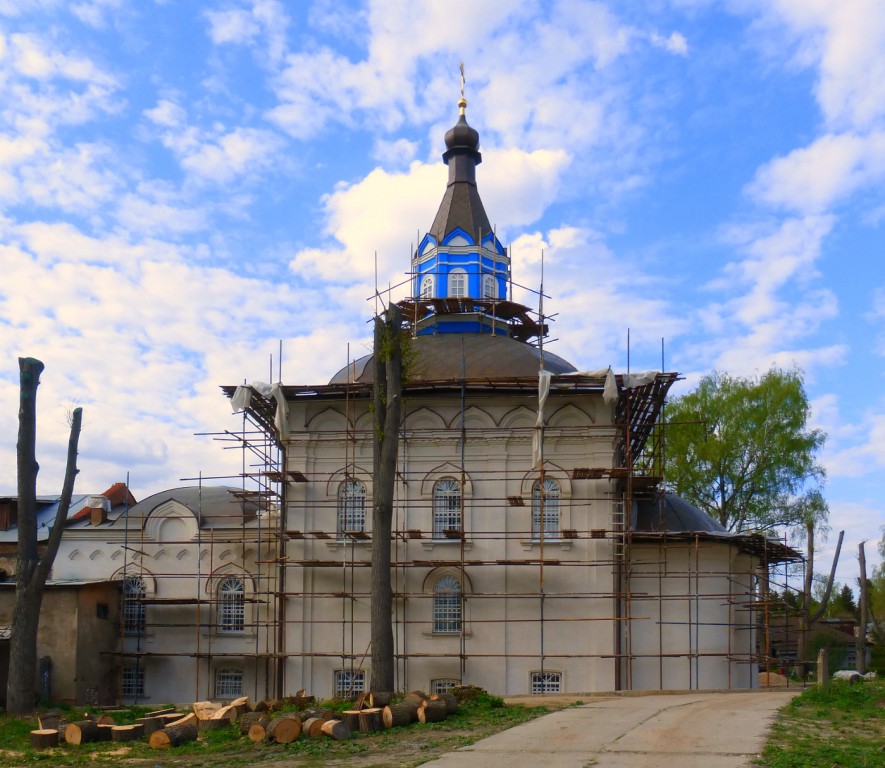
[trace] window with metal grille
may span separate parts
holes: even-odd
[[[124,633],[135,635],[145,633],[145,605],[141,601],[146,595],[146,586],[144,580],[139,577],[125,577],[123,584],[123,623]]]
[[[442,479],[435,484],[433,491],[433,533],[435,538],[445,538],[444,532],[448,530],[460,531],[461,527],[461,487],[459,482],[452,478],[448,477]]]
[[[482,296],[484,299],[497,297],[497,289],[495,277],[489,274],[483,275],[482,288]]]
[[[144,669],[136,665],[128,665],[123,667],[122,674],[122,687],[121,696],[124,698],[144,697]]]
[[[335,697],[341,699],[350,699],[354,698],[365,690],[365,670],[335,670]]]
[[[460,680],[448,678],[432,679],[431,684],[430,693],[435,694],[439,694],[447,692],[456,686],[460,684]]]
[[[554,479],[546,478],[544,482],[544,492],[542,496],[540,479],[533,484],[532,521],[532,536],[536,539],[540,538],[543,532],[543,538],[559,538],[560,512],[559,506],[560,496],[560,486]]]
[[[217,669],[215,675],[215,697],[222,699],[237,698],[242,696],[243,684],[243,673],[241,669],[226,667]]]
[[[536,671],[531,673],[531,694],[557,693],[561,691],[561,672]]]
[[[433,296],[434,280],[432,275],[425,275],[421,281],[420,296],[423,300]]]
[[[457,269],[450,272],[448,278],[448,297],[463,297],[467,295],[467,274],[462,270]]]
[[[237,577],[228,577],[221,582],[218,589],[219,604],[218,609],[218,632],[240,632],[244,631],[245,607],[245,596],[244,581]]]
[[[456,634],[461,632],[462,618],[461,584],[454,576],[446,575],[439,579],[434,586],[433,611],[433,633]]]
[[[338,513],[337,530],[339,538],[345,537],[345,531],[351,531],[360,532],[365,530],[366,512],[366,487],[362,482],[348,479],[340,484],[338,495]]]

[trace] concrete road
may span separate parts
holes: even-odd
[[[615,697],[556,712],[488,738],[422,765],[435,768],[519,768],[524,765],[550,768],[744,768],[760,752],[777,709],[786,704],[799,690],[780,690],[775,691],[669,694]]]

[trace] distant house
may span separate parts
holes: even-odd
[[[118,647],[121,582],[102,569],[90,576],[83,568],[60,577],[57,565],[51,573],[44,594],[37,640],[40,663],[35,689],[41,697],[69,703],[111,704],[118,700],[119,661],[114,655]],[[18,533],[17,497],[1,497],[0,502],[0,698],[5,698],[13,608],[15,599],[15,568]],[[119,482],[100,495],[77,495],[73,497],[66,525],[72,527],[86,523],[99,526],[134,500],[123,484]],[[59,496],[38,498],[38,544],[45,543],[57,514]]]

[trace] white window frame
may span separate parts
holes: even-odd
[[[465,270],[458,268],[450,271],[448,275],[448,290],[447,295],[451,298],[462,298],[468,296],[468,276]]]
[[[452,477],[444,477],[435,483],[433,489],[433,539],[446,539],[445,530],[462,530],[462,496],[463,490],[460,483]]]
[[[215,698],[220,699],[234,699],[243,696],[243,670],[236,667],[220,667],[215,670]]]
[[[558,539],[560,535],[560,511],[561,489],[559,484],[554,478],[545,478],[544,483],[543,518],[544,516],[543,533],[544,539]],[[532,486],[532,540],[539,540],[542,534],[541,515],[541,482],[539,478]]]
[[[236,576],[227,576],[220,581],[217,592],[218,598],[218,633],[233,634],[245,632],[245,582],[243,578]]]
[[[341,669],[334,672],[334,698],[347,700],[354,698],[366,690],[365,686],[366,680],[365,670],[359,669]]]
[[[538,695],[550,693],[562,693],[562,673],[557,671],[548,671],[534,671],[530,673],[530,693],[533,695]]]
[[[482,280],[482,299],[493,299],[498,298],[497,281],[494,275],[488,274],[484,274]]]
[[[456,686],[461,685],[460,679],[448,678],[431,679],[430,692],[432,694],[442,694],[450,691]]]
[[[434,291],[434,279],[432,275],[428,274],[421,279],[419,298],[424,299],[432,298]]]
[[[123,631],[125,635],[144,635],[146,626],[146,616],[145,603],[139,600],[146,597],[147,589],[144,579],[137,576],[127,576],[123,583]]]
[[[127,699],[145,698],[145,672],[144,667],[136,664],[128,664],[123,667],[121,679],[121,698]]]
[[[337,534],[339,539],[347,538],[345,531],[365,532],[366,516],[366,485],[360,481],[350,478],[340,482],[338,493]]]
[[[463,626],[462,603],[462,586],[458,578],[450,574],[446,574],[437,579],[433,587],[433,634],[460,634]]]

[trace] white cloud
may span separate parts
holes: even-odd
[[[773,160],[759,169],[748,192],[757,200],[766,204],[809,213],[825,211],[864,186],[879,182],[885,177],[885,131],[862,136],[853,134],[827,135],[819,137],[810,145]]]
[[[232,44],[247,45],[257,49],[273,63],[279,62],[286,51],[286,30],[290,23],[283,5],[275,0],[252,0],[250,9],[237,8],[220,11],[206,11],[205,15],[209,22],[209,36],[216,45]],[[264,39],[259,41],[260,35],[264,35]]]
[[[671,53],[682,56],[686,56],[689,50],[687,40],[681,33],[675,32],[664,38],[660,33],[653,32],[649,34],[649,39],[653,45],[664,49]]]
[[[885,114],[885,17],[879,0],[762,0],[760,9],[763,14],[786,25],[792,34],[798,36],[801,57],[818,67],[816,95],[828,125],[833,128],[867,130],[879,124]]]
[[[407,165],[415,158],[418,147],[417,143],[402,138],[392,141],[388,141],[381,139],[376,139],[373,146],[372,157],[381,164],[388,166],[400,166]]]
[[[179,127],[186,123],[187,115],[185,110],[177,104],[171,101],[165,99],[161,99],[155,108],[144,110],[144,115],[155,124],[163,127],[172,128]]]

